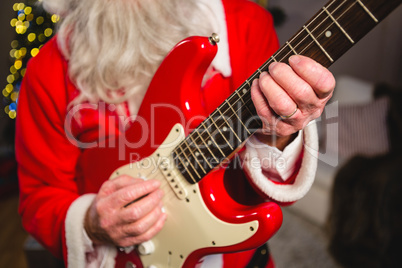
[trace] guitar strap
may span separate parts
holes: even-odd
[[[269,244],[265,243],[256,250],[253,256],[248,264],[245,268],[265,268],[267,265],[269,261],[269,257],[270,257],[268,245]]]

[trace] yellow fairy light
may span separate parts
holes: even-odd
[[[18,3],[15,3],[13,6],[13,10],[16,11],[18,11]]]
[[[51,19],[53,23],[57,23],[60,19],[60,16],[55,14],[54,13],[51,17]]]
[[[26,20],[28,21],[32,21],[34,17],[34,15],[32,14],[30,14],[26,16]]]
[[[41,16],[40,16],[36,19],[36,23],[39,25],[43,23],[44,22],[44,18]]]
[[[17,114],[15,110],[13,110],[9,112],[9,116],[11,119],[15,119],[16,118],[16,114]]]
[[[27,15],[31,14],[32,10],[32,7],[27,6],[26,8],[25,6],[24,13]]]
[[[40,34],[38,37],[38,40],[42,43],[46,40],[46,36],[44,34]]]
[[[17,71],[16,67],[13,65],[10,67],[10,72],[11,74],[15,74]]]
[[[17,70],[21,69],[22,65],[22,61],[21,60],[17,60],[16,62],[15,60],[14,66]]]
[[[30,33],[27,38],[29,42],[33,42],[36,38],[36,34],[34,33]]]
[[[17,26],[16,27],[16,32],[19,34],[24,34],[26,32],[27,28],[27,27],[23,25],[19,25]]]
[[[15,57],[16,55],[17,50],[15,49],[10,50],[10,54],[9,52],[10,56],[11,57]]]
[[[9,106],[6,106],[4,110],[6,114],[9,114],[10,110]]]
[[[25,4],[23,3],[18,3],[17,10],[23,10],[25,8]]]
[[[15,18],[14,18],[10,21],[10,25],[13,27],[15,27],[17,22],[19,21]]]
[[[31,50],[31,54],[33,58],[34,57],[39,53],[39,49],[37,48],[35,48]]]
[[[24,21],[26,16],[24,16],[26,15],[22,13],[18,15],[18,20],[23,21]]]
[[[11,93],[13,91],[14,87],[12,84],[7,84],[7,87],[6,85],[5,90],[9,93]]]
[[[22,57],[20,50],[16,50],[14,54],[14,56],[17,60],[18,59]]]
[[[11,47],[14,49],[18,47],[19,43],[17,40],[13,40],[11,43]]]
[[[21,57],[24,57],[26,55],[27,51],[28,50],[24,47],[23,46],[20,50]]]
[[[11,84],[13,83],[15,79],[14,76],[15,75],[8,75],[7,78],[7,82]]]
[[[19,34],[25,34],[27,29],[27,27],[23,26],[20,26],[16,27],[16,32]]]
[[[51,28],[47,28],[44,32],[44,34],[46,37],[50,37],[52,35],[53,31]]]
[[[29,21],[25,21],[24,24],[25,27],[28,28],[29,28],[30,24]]]
[[[18,98],[18,93],[17,92],[13,92],[11,95],[11,97],[10,97],[13,102],[15,102]]]
[[[8,97],[9,93],[9,91],[8,93],[6,89],[3,89],[2,93],[4,97]],[[7,111],[6,113],[8,113]]]

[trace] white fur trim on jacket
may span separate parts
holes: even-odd
[[[311,122],[302,132],[303,136],[301,141],[303,142],[304,152],[300,169],[293,184],[277,184],[272,181],[264,174],[261,162],[256,160],[259,156],[258,149],[253,146],[247,146],[244,154],[247,154],[247,157],[243,158],[244,164],[244,170],[252,182],[265,194],[272,199],[279,202],[293,202],[302,198],[310,189],[314,181],[318,157],[318,136],[315,122]]]
[[[87,210],[93,201],[96,195],[94,194],[87,194],[80,197],[73,202],[69,208],[66,218],[65,223],[67,251],[67,263],[69,268],[82,267],[98,268],[101,267],[114,267],[117,251],[115,247],[109,246],[101,246],[93,247],[92,243],[84,229],[84,220]]]

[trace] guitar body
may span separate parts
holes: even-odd
[[[185,179],[173,163],[172,151],[185,137],[194,125],[198,125],[207,115],[201,101],[201,85],[204,74],[216,54],[217,48],[205,37],[191,37],[179,43],[165,59],[156,73],[147,92],[136,119],[125,133],[127,141],[123,153],[119,151],[119,157],[131,161],[113,172],[111,179],[123,174],[148,179],[154,178],[160,180],[165,194],[163,201],[165,210],[168,215],[165,225],[161,232],[151,240],[151,253],[139,256],[144,267],[194,267],[204,255],[240,251],[256,248],[266,242],[279,228],[282,222],[282,211],[276,203],[266,202],[254,192],[247,183],[241,168],[216,168],[198,183],[192,184]],[[117,264],[126,265],[120,260],[118,255]]]

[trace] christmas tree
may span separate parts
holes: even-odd
[[[10,22],[11,26],[16,30],[16,37],[11,43],[10,57],[11,61],[10,73],[7,77],[7,82],[5,87],[2,92],[3,96],[3,101],[5,113],[8,114],[11,119],[15,119],[17,115],[17,101],[22,79],[25,73],[28,60],[37,55],[40,49],[54,34],[54,30],[56,23],[60,20],[59,16],[46,13],[41,6],[37,4],[42,0],[27,0],[23,2],[15,3],[13,7],[16,16]]]

